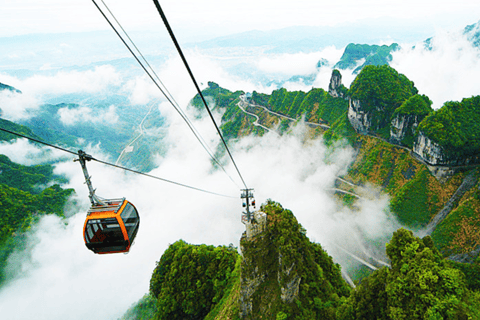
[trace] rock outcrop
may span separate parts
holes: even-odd
[[[332,97],[339,98],[345,98],[347,89],[346,88],[342,83],[342,77],[340,72],[336,69],[334,69],[332,73],[332,74],[329,85],[328,92]]]
[[[414,115],[398,114],[393,117],[391,122],[390,131],[390,141],[394,144],[404,144],[410,147],[412,142],[415,135],[415,132],[420,122],[424,117],[413,114]],[[406,142],[405,141],[406,139],[411,140]]]
[[[371,121],[369,118],[371,115],[365,110],[362,107],[360,100],[349,99],[348,118],[350,123],[356,132],[363,134],[369,133],[371,126]]]
[[[420,131],[416,137],[413,147],[413,152],[421,159],[428,164],[434,166],[443,166],[452,167],[467,166],[476,165],[480,163],[480,154],[473,155],[460,157],[455,153],[445,149],[437,143],[433,141],[421,131]]]
[[[339,297],[348,295],[349,287],[342,278],[339,266],[333,263],[332,259],[324,252],[320,245],[310,242],[306,236],[305,231],[296,220],[291,211],[283,209],[279,204],[269,200],[267,204],[262,206],[260,212],[254,214],[255,222],[248,226],[241,239],[240,244],[242,255],[240,286],[239,311],[241,319],[275,319],[279,316],[293,319],[303,315],[313,319],[320,318],[331,319],[335,311],[334,306],[339,303]],[[314,309],[321,305],[326,307]]]

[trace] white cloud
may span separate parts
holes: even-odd
[[[1,74],[2,82],[21,90],[23,94],[8,91],[6,90],[0,91],[0,109],[3,111],[1,117],[14,121],[30,118],[43,102],[47,96],[58,96],[66,94],[79,93],[90,94],[106,92],[107,90],[111,90],[113,86],[119,86],[121,82],[120,74],[110,65],[97,66],[93,70],[81,71],[60,71],[52,76],[38,75],[34,75],[23,80],[7,75]]]
[[[57,149],[49,148],[44,146],[34,145],[33,143],[29,143],[27,139],[21,138],[9,142],[5,141],[0,141],[0,154],[6,155],[13,162],[28,166],[40,164],[49,162],[56,159],[64,159],[70,157],[72,157]]]
[[[6,90],[2,90],[0,93],[0,116],[5,119],[16,121],[24,119],[30,117],[31,111],[36,111],[39,107],[40,103],[39,99],[34,96],[30,94],[23,94]]]
[[[480,51],[472,46],[471,44],[461,32],[446,32],[440,29],[432,40],[432,49],[431,51],[424,48],[423,43],[417,43],[414,49],[408,45],[402,45],[402,50],[392,53],[393,59],[390,65],[399,72],[404,74],[415,83],[421,94],[426,94],[433,102],[433,107],[436,109],[440,108],[446,101],[459,101],[463,98],[467,98],[472,96],[480,94],[480,84],[477,79],[480,72]]]
[[[276,55],[272,56],[268,56],[260,58],[257,64],[258,69],[263,72],[268,73],[278,74],[291,76],[298,75],[309,75],[315,73],[317,64],[323,56],[321,52],[307,53],[301,53]]]
[[[62,123],[69,126],[74,125],[80,123],[88,122],[93,123],[103,123],[114,124],[118,122],[119,118],[114,105],[110,105],[107,109],[103,109],[95,111],[90,108],[85,106],[73,107],[63,107],[58,110],[58,114]]]

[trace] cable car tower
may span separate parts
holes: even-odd
[[[247,210],[243,212],[242,217],[242,223],[247,224],[245,223],[250,223],[254,219],[253,212],[250,211],[250,206],[253,206],[254,210],[256,207],[253,191],[254,189],[249,188],[251,189],[241,189],[242,193],[241,194],[241,199],[243,199],[243,202],[242,206]]]
[[[78,159],[73,160],[80,162],[89,191],[89,195],[91,207],[88,211],[83,230],[85,244],[88,249],[98,254],[117,253],[121,252],[128,253],[138,231],[140,219],[136,208],[128,201],[124,198],[112,199],[103,199],[95,195],[95,190],[91,184],[91,180],[86,167],[86,161],[93,160],[92,156],[88,155],[80,149],[78,152]]]

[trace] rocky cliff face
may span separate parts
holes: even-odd
[[[349,99],[348,117],[349,121],[352,126],[358,133],[365,134],[369,132],[371,125],[371,120],[369,119],[370,115],[363,109],[359,100],[355,100]]]
[[[241,240],[241,249],[243,257],[240,296],[240,314],[242,319],[258,319],[258,314],[273,315],[277,313],[276,306],[286,303],[292,303],[298,297],[301,278],[294,268],[296,263],[287,264],[282,259],[282,255],[279,250],[271,245],[272,235],[266,230],[267,216],[264,212],[255,212],[254,217],[256,222],[246,224],[247,229]]]
[[[328,92],[332,97],[338,98],[345,98],[347,89],[345,87],[342,83],[342,78],[341,74],[337,69],[333,70],[329,85]]]
[[[433,141],[427,136],[422,132],[420,131],[416,138],[414,142],[413,148],[413,152],[419,156],[423,160],[427,163],[434,166],[447,166],[449,167],[474,165],[480,163],[480,154],[475,155],[467,157],[460,157],[452,152],[449,152]]]
[[[390,133],[390,141],[395,144],[403,144],[411,147],[411,142],[413,142],[413,138],[416,130],[420,122],[424,118],[417,115],[411,115],[399,114],[394,116],[391,122]],[[405,141],[406,138],[412,141]]]

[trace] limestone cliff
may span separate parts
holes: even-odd
[[[417,133],[417,129],[421,121],[429,114],[433,111],[429,98],[424,95],[418,95],[418,94],[411,97],[403,103],[400,107],[395,110],[391,120],[390,133],[390,142],[395,144],[402,145],[412,148],[413,146],[413,142]]]
[[[446,166],[451,167],[476,165],[480,163],[480,154],[477,154],[465,156],[459,156],[457,153],[449,151],[428,137],[424,132],[420,131],[416,137],[413,147],[413,152],[428,164],[435,166]]]
[[[332,97],[337,98],[346,98],[346,94],[347,90],[345,86],[342,83],[342,77],[340,72],[336,69],[334,69],[332,73],[332,74],[329,85],[328,92]]]
[[[340,302],[339,297],[348,295],[349,289],[347,285],[341,277],[340,269],[325,252],[319,244],[311,243],[305,235],[305,231],[297,221],[291,211],[283,209],[279,204],[269,200],[255,216],[257,226],[244,233],[240,243],[243,259],[241,266],[240,305],[240,319],[275,319],[284,317],[293,318],[302,316],[306,319],[314,319],[318,318],[335,319],[335,306]]]
[[[364,134],[368,133],[381,136],[386,139],[389,138],[391,119],[396,109],[400,107],[403,103],[418,92],[413,83],[404,76],[392,68],[384,65],[385,66],[366,66],[354,80],[349,91],[349,102],[348,119],[357,132]]]
[[[370,113],[363,109],[360,100],[349,99],[348,118],[350,123],[356,132],[363,134],[369,133],[371,126],[371,120],[368,118],[371,117]]]

